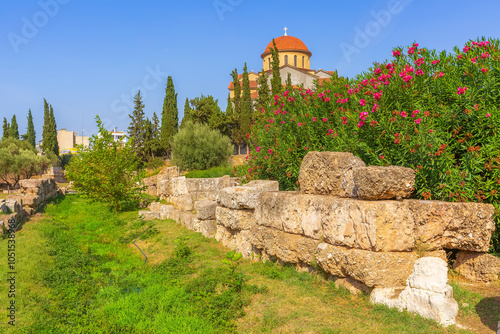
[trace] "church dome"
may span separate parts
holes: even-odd
[[[312,54],[301,40],[295,37],[291,36],[281,36],[274,39],[276,46],[279,51],[294,51],[306,53],[310,57]],[[264,52],[261,56],[263,58],[270,53],[273,46],[273,40],[267,46]]]

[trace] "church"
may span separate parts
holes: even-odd
[[[284,35],[274,39],[279,56],[280,64],[280,77],[284,86],[289,73],[293,86],[302,86],[307,89],[314,89],[314,81],[317,80],[320,85],[325,79],[329,79],[336,72],[332,71],[326,71],[321,69],[317,70],[311,69],[311,58],[312,54],[303,41],[296,37],[287,35],[287,30],[286,26]],[[273,45],[272,39],[268,44],[261,56],[263,63],[263,70],[268,79],[269,88],[272,77],[272,60],[271,49]],[[249,74],[250,87],[252,100],[256,99],[258,94],[258,79],[262,72],[255,73],[252,70]],[[230,98],[234,99],[234,83],[231,82],[228,88],[230,92]],[[239,74],[240,85],[242,85],[242,74]]]

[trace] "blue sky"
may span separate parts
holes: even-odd
[[[454,45],[462,46],[467,40],[482,36],[498,38],[500,30],[500,21],[495,14],[500,12],[500,1],[377,0],[373,1],[307,1],[216,0],[166,1],[24,0],[2,2],[0,16],[0,122],[5,116],[9,121],[15,113],[21,134],[26,132],[28,108],[32,110],[38,141],[41,137],[43,121],[43,98],[53,105],[58,128],[93,134],[96,129],[94,118],[98,114],[109,129],[125,130],[129,123],[132,97],[140,88],[144,98],[146,117],[161,113],[167,76],[171,74],[178,96],[180,119],[186,97],[191,99],[202,94],[215,96],[222,110],[226,108],[230,72],[236,67],[241,74],[244,63],[255,72],[262,69],[261,54],[272,38],[282,36],[287,25],[289,35],[300,38],[312,53],[311,66],[316,69],[337,70],[340,75],[352,77],[367,69],[374,62],[390,58],[392,47],[407,45],[415,41],[426,48],[451,51]]]

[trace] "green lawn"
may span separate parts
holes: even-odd
[[[57,203],[49,205],[43,218],[30,220],[16,236],[16,327],[7,325],[4,305],[8,305],[7,291],[7,260],[5,251],[0,252],[3,285],[0,289],[0,304],[3,310],[0,332],[5,333],[286,333],[451,333],[464,332],[452,327],[443,329],[434,322],[420,317],[370,304],[367,296],[353,296],[342,290],[335,289],[331,283],[320,276],[296,272],[294,268],[243,260],[223,262],[228,251],[214,240],[188,230],[173,221],[144,222],[137,219],[137,210],[116,215],[100,204],[90,203],[76,195],[68,195]],[[136,242],[149,257],[145,265],[144,258],[131,242],[151,225],[152,227]],[[7,240],[1,240],[0,248],[7,249]]]

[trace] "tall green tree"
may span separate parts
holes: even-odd
[[[286,91],[292,92],[293,91],[293,87],[291,78],[291,74],[289,73],[288,72],[287,77],[285,88],[285,92]]]
[[[26,139],[33,147],[36,147],[36,133],[34,128],[33,119],[31,111],[31,109],[29,109],[28,118],[27,128]]]
[[[10,124],[8,123],[6,118],[4,116],[3,123],[3,132],[2,139],[5,139],[9,137],[10,128]]]
[[[171,140],[174,135],[178,132],[178,115],[177,98],[177,94],[174,87],[173,81],[171,76],[168,76],[162,113],[161,122],[161,145],[165,152],[165,153],[171,150]]]
[[[250,132],[250,125],[252,120],[253,112],[253,108],[251,98],[249,76],[246,62],[243,69],[242,82],[242,95],[240,113],[238,116],[239,122],[239,133],[240,143],[247,142],[246,134]]]
[[[57,157],[59,153],[59,149],[57,139],[57,128],[56,124],[53,110],[52,106],[48,104],[45,98],[44,100],[44,120],[42,136],[42,148],[45,153],[53,152]]]
[[[233,99],[233,110],[231,122],[233,126],[233,129],[231,135],[231,140],[235,143],[240,143],[241,139],[239,130],[240,126],[240,122],[239,116],[241,113],[241,87],[238,73],[237,69],[234,69],[231,74],[233,81],[233,90],[234,94]]]
[[[260,76],[259,75],[258,84],[258,95],[256,101],[256,112],[260,113],[263,112],[267,111],[268,106],[270,101],[270,92],[267,78],[263,69]]]
[[[19,133],[18,126],[16,118],[16,115],[13,115],[10,126],[9,135],[10,138],[18,139],[19,141]]]
[[[186,124],[186,123],[190,121],[190,114],[191,110],[189,100],[190,99],[186,98],[184,108],[184,112],[180,127],[181,128],[183,128]]]
[[[159,119],[156,113],[154,111],[152,119],[152,124],[153,144],[153,156],[151,157],[155,158],[157,156],[161,155],[161,145],[160,138],[161,140],[160,129],[160,124]]]
[[[272,75],[271,84],[272,96],[278,95],[282,93],[283,91],[283,87],[282,85],[280,73],[280,69],[279,52],[276,46],[275,40],[273,38],[273,47],[269,50],[271,50],[272,62]]]
[[[145,128],[146,122],[144,114],[144,109],[145,105],[143,104],[140,89],[134,97],[134,109],[131,115],[129,115],[130,119],[130,123],[128,129],[128,134],[130,138],[131,142],[131,146],[139,158],[145,159],[146,155],[144,151],[145,135]]]
[[[144,122],[144,145],[143,143],[142,152],[143,150],[145,156],[145,160],[149,161],[154,158],[154,139],[153,128],[153,124],[147,117]]]

